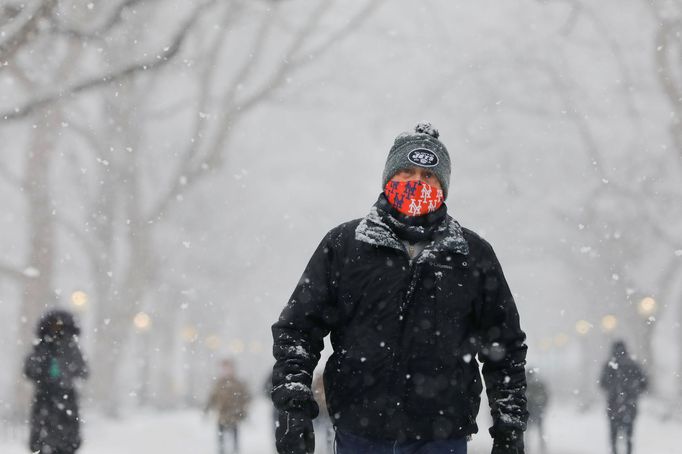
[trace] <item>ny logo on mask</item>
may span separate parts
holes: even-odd
[[[400,181],[390,180],[386,185],[384,189],[384,194],[391,205],[400,212],[408,216],[421,216],[436,211],[443,203],[443,191],[435,188],[419,180]]]

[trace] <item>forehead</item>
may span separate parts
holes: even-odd
[[[431,169],[415,165],[410,165],[404,167],[399,170],[399,172],[404,172],[406,171],[415,172],[419,171],[424,172],[431,172]]]

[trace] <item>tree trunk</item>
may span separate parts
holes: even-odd
[[[159,322],[155,325],[156,348],[153,353],[155,359],[154,363],[156,380],[155,381],[155,405],[161,409],[173,408],[179,403],[180,399],[178,392],[178,372],[176,368],[178,357],[178,318],[179,310],[175,296],[168,292],[156,293],[161,300],[155,302],[157,309],[154,313]]]
[[[53,289],[53,284],[55,249],[55,221],[52,211],[50,179],[51,160],[54,152],[57,138],[56,127],[58,114],[53,110],[47,110],[37,115],[37,125],[27,154],[24,185],[28,207],[27,213],[28,239],[29,244],[27,259],[26,277],[22,284],[22,300],[18,323],[19,329],[17,349],[20,370],[23,364],[23,359],[31,348],[35,335],[35,324],[45,309],[55,306],[57,302]],[[13,405],[15,416],[22,419],[27,415],[30,398],[30,388],[23,378],[23,372],[17,371]]]
[[[677,346],[677,371],[676,375],[677,387],[677,394],[678,402],[682,404],[682,291],[679,291],[676,298],[677,304],[677,313],[676,324],[678,339]]]

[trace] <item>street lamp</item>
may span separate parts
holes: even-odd
[[[196,347],[190,347],[188,346],[182,349],[185,356],[186,354],[186,361],[184,365],[185,373],[185,384],[186,388],[185,393],[185,399],[188,404],[195,404],[195,396],[194,392],[195,388],[195,375],[200,367],[197,367],[197,357],[194,351]],[[186,325],[181,332],[181,337],[186,344],[193,344],[198,340],[199,336],[197,328],[192,325]]]
[[[140,357],[141,363],[141,377],[138,398],[139,404],[144,405],[147,403],[149,393],[150,367],[151,360],[150,355],[150,341],[148,331],[151,325],[151,317],[147,313],[140,311],[133,318],[133,324],[139,333],[141,354]]]
[[[252,341],[249,346],[249,349],[250,353],[258,354],[263,352],[263,346],[261,342],[257,341]]]
[[[191,343],[195,342],[198,338],[198,334],[197,329],[193,326],[189,325],[185,327],[184,327],[182,331],[181,335],[183,339],[186,343]]]
[[[613,331],[614,331],[617,326],[618,322],[617,318],[613,315],[609,314],[610,315],[605,315],[601,320],[601,327],[604,332],[609,333]]]
[[[149,329],[151,325],[151,318],[147,313],[143,312],[139,312],[134,316],[133,321],[134,326],[140,331],[145,331]]]
[[[646,318],[650,317],[652,315],[656,312],[657,308],[657,303],[654,298],[650,297],[645,297],[639,302],[638,307],[638,313],[642,316]]]
[[[557,347],[562,347],[566,345],[569,341],[569,337],[566,333],[560,333],[555,336],[554,341]]]
[[[236,354],[240,354],[244,352],[245,350],[245,344],[243,340],[239,339],[234,339],[232,340],[231,340],[228,347],[231,352]]]
[[[210,335],[205,339],[205,343],[206,345],[209,349],[214,351],[219,349],[221,344],[221,339],[216,335]]]
[[[575,323],[575,330],[579,336],[578,340],[578,344],[580,355],[581,370],[585,371],[589,370],[590,365],[591,351],[590,341],[588,335],[594,327],[593,324],[586,320],[582,319]],[[578,391],[579,395],[579,404],[581,408],[586,408],[588,404],[590,386],[591,382],[589,373],[583,373],[580,378]]]
[[[592,328],[593,326],[591,323],[585,320],[580,320],[576,323],[575,328],[576,332],[580,335],[583,336],[587,335]]]
[[[81,311],[85,309],[88,302],[88,295],[83,291],[77,290],[72,293],[70,299],[72,304],[76,310]]]
[[[638,312],[644,321],[643,355],[643,359],[647,364],[651,371],[655,371],[655,360],[652,343],[654,327],[656,320],[655,314],[657,310],[657,303],[655,299],[650,296],[646,296],[640,301],[637,307]],[[649,375],[649,388],[651,391],[654,387],[654,375]]]

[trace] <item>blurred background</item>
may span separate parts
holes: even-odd
[[[272,365],[270,330],[322,235],[341,222],[364,216],[381,190],[381,172],[394,137],[423,119],[433,122],[450,152],[454,166],[448,205],[449,213],[492,243],[502,263],[528,335],[529,364],[539,369],[550,385],[554,403],[574,423],[584,415],[606,420],[597,378],[614,339],[624,339],[652,381],[643,413],[678,446],[682,439],[682,163],[682,0],[536,0],[463,2],[354,0],[314,2],[301,0],[0,0],[0,364],[0,418],[8,432],[0,441],[10,448],[24,444],[16,434],[27,414],[31,388],[21,373],[21,364],[32,343],[36,321],[48,307],[74,310],[83,328],[81,342],[93,372],[83,388],[83,405],[101,429],[107,421],[203,406],[220,358],[230,357],[259,397]],[[663,446],[652,454],[674,452]]]

